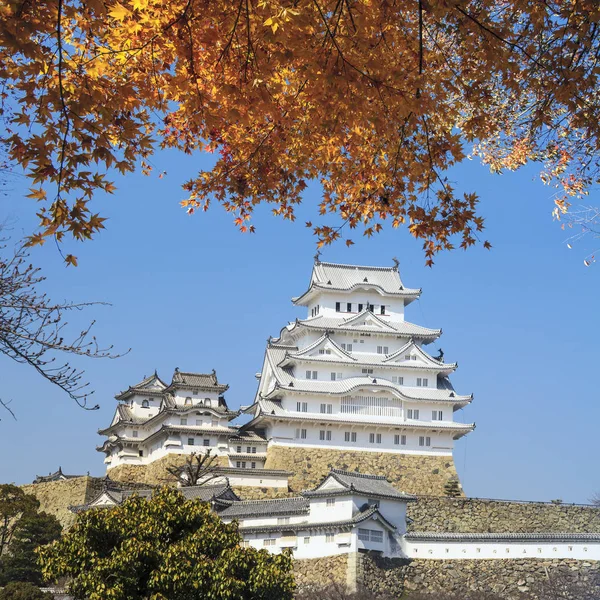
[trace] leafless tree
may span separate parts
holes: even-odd
[[[14,245],[10,243],[6,227],[0,224],[0,353],[18,363],[29,365],[40,375],[62,390],[83,408],[93,410],[99,406],[88,406],[88,400],[93,391],[88,390],[89,383],[83,381],[84,372],[71,364],[68,359],[63,364],[62,356],[84,356],[90,358],[116,358],[120,355],[113,352],[113,346],[101,347],[91,332],[94,320],[81,331],[70,335],[66,318],[67,313],[81,311],[92,306],[106,303],[90,302],[53,302],[40,288],[45,280],[40,271],[29,262],[29,256],[26,246],[22,243]],[[14,412],[9,407],[10,400],[0,398],[0,404],[14,416]]]
[[[568,247],[572,248],[576,243],[581,242],[585,239],[600,240],[600,207],[587,206],[583,206],[579,208],[570,210],[566,214],[561,216],[563,223],[565,229],[573,230],[574,232],[566,241]],[[600,247],[595,247],[584,259],[585,266],[589,266],[595,262],[599,251]],[[593,243],[600,246],[600,242],[594,241]]]
[[[204,453],[193,453],[188,456],[184,465],[177,467],[167,467],[167,471],[175,478],[182,487],[204,485],[210,481],[220,476],[218,463],[216,462],[217,456],[212,454],[210,449]]]

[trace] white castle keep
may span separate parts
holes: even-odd
[[[264,469],[268,448],[277,446],[452,457],[453,441],[473,430],[475,425],[456,422],[453,413],[471,402],[473,396],[456,394],[448,377],[457,367],[457,363],[444,363],[442,351],[434,357],[424,349],[441,335],[441,329],[430,329],[405,321],[405,309],[422,291],[403,286],[396,261],[394,267],[368,267],[315,262],[308,289],[292,303],[307,308],[307,316],[285,326],[277,339],[269,339],[254,403],[235,412],[229,409],[223,395],[229,387],[218,382],[216,374],[185,373],[176,370],[168,386],[156,373],[116,396],[119,403],[111,426],[98,432],[108,438],[98,449],[106,454],[105,462],[109,470],[122,464],[146,465],[169,454],[186,454],[206,450],[224,458],[229,470]],[[262,472],[261,486],[270,478],[273,485],[280,485],[284,472]],[[251,420],[240,427],[229,423],[242,412],[251,416]]]

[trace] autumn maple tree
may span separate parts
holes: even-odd
[[[240,230],[253,230],[250,219],[257,204],[270,204],[274,213],[291,220],[309,180],[322,184],[321,215],[337,213],[333,223],[310,224],[322,245],[341,237],[341,227],[361,227],[367,236],[381,229],[384,221],[395,227],[405,224],[413,235],[423,240],[427,257],[458,242],[464,248],[476,242],[484,222],[477,212],[477,194],[456,194],[445,173],[469,155],[480,157],[495,173],[538,161],[544,182],[558,186],[556,212],[566,211],[570,196],[585,193],[598,179],[600,4],[595,0],[162,0],[5,0],[0,6],[0,71],[10,159],[21,164],[32,179],[31,197],[39,201],[40,228],[31,243],[41,243],[46,236],[88,238],[104,225],[102,217],[91,210],[90,199],[99,191],[111,192],[110,171],[150,170],[148,159],[159,148],[175,148],[189,154],[204,151],[218,153],[213,169],[196,173],[184,184],[186,210],[207,209],[214,200],[233,213]]]

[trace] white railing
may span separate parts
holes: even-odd
[[[395,417],[402,417],[402,408],[400,400],[380,397],[362,396],[357,396],[353,397],[343,397],[341,400],[341,413],[360,415],[384,416]]]

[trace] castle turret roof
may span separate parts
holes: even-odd
[[[405,288],[400,278],[398,267],[379,267],[338,264],[316,261],[313,267],[309,288],[300,296],[292,300],[295,305],[305,306],[316,292],[328,291],[345,292],[351,292],[357,289],[368,289],[377,291],[380,295],[403,297],[409,302],[419,297],[421,290]]]

